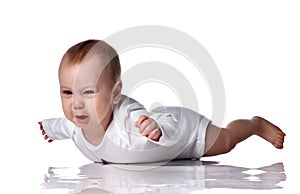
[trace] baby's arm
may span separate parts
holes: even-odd
[[[135,126],[138,127],[140,129],[140,133],[144,136],[145,136],[154,141],[159,141],[160,137],[162,136],[162,132],[158,124],[151,118],[147,116],[143,115],[136,121]]]
[[[126,129],[133,130],[137,129],[137,133],[138,133],[146,137],[150,140],[159,145],[164,146],[171,146],[177,143],[181,136],[181,135],[178,131],[178,122],[175,117],[171,114],[166,114],[164,110],[159,110],[148,112],[144,107],[144,106],[135,100],[125,96],[123,96],[123,102],[117,109],[118,114],[115,114],[115,120],[119,121],[122,125],[123,122]]]
[[[75,128],[75,125],[65,118],[63,116],[62,118],[46,119],[41,122],[37,122],[40,126],[40,130],[41,130],[45,140],[48,140],[49,143],[53,141],[53,140],[57,140],[68,139],[72,138],[73,133]]]

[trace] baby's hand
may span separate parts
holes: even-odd
[[[159,141],[159,140],[162,135],[161,129],[160,129],[158,125],[153,119],[143,115],[136,121],[135,126],[138,127],[140,129],[140,133],[144,136],[145,136],[154,141]]]

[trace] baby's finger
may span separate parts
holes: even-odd
[[[148,136],[148,138],[154,141],[159,141],[160,137],[161,137],[162,133],[160,129],[157,128],[151,132]]]
[[[141,134],[146,136],[146,135],[150,134],[152,130],[150,131],[148,131],[152,128],[150,128],[151,124],[152,123],[150,119],[148,119],[144,121],[143,122],[140,126],[139,129],[140,127],[140,132]]]
[[[147,136],[151,134],[151,132],[152,134],[154,130],[158,128],[157,127],[156,123],[152,122],[150,122],[149,125],[148,125],[145,127],[143,132],[141,133],[145,136]]]
[[[148,117],[144,115],[140,116],[140,118],[135,122],[135,126],[137,127],[140,127],[143,122],[148,119]]]

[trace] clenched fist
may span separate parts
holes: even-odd
[[[157,123],[153,119],[148,117],[144,115],[143,115],[136,121],[135,126],[138,127],[140,129],[140,133],[144,136],[145,136],[150,139],[154,141],[159,141],[160,138],[162,134],[161,130]]]

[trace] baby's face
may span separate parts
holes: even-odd
[[[99,57],[93,56],[84,60],[78,65],[63,64],[60,69],[59,76],[62,105],[65,116],[78,127],[85,129],[99,129],[99,127],[105,130],[111,120],[113,107],[112,100],[112,89],[114,84],[106,68],[104,71],[104,65],[99,65]]]

